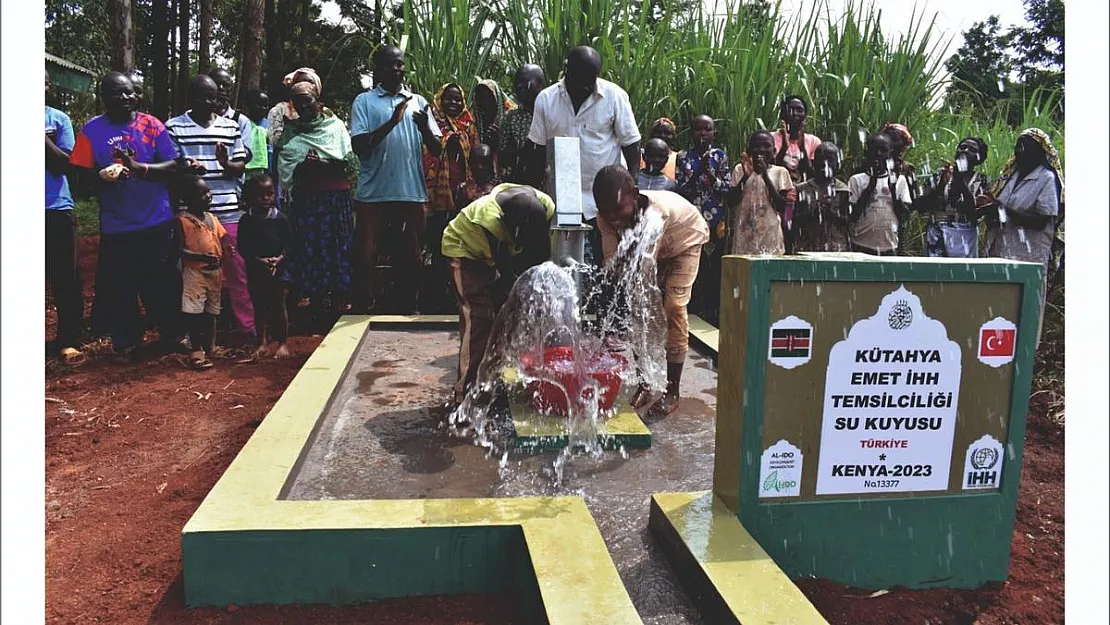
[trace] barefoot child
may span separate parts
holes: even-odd
[[[623,232],[635,226],[648,211],[659,212],[663,225],[655,250],[657,267],[657,279],[662,295],[663,311],[667,321],[665,348],[667,364],[667,387],[665,396],[650,409],[653,415],[673,414],[678,405],[681,377],[689,342],[689,329],[687,307],[700,262],[702,246],[709,240],[708,226],[696,207],[675,193],[666,191],[640,191],[628,171],[620,165],[611,165],[601,169],[594,181],[593,194],[599,213],[598,226],[602,236],[602,246],[607,263],[616,253]],[[633,408],[642,407],[649,398],[641,391],[633,400]]]
[[[905,176],[892,177],[895,167],[891,140],[885,133],[872,134],[868,141],[867,171],[852,175],[848,183],[851,212],[849,220],[849,240],[852,251],[879,256],[893,256],[898,254],[900,233],[903,224],[908,217],[911,200],[909,186]]]
[[[848,186],[836,178],[840,163],[840,151],[833,142],[824,142],[819,145],[812,160],[813,178],[797,185],[794,226],[796,230],[798,251],[827,252],[840,252],[849,251],[847,231],[848,201]]]
[[[729,194],[730,209],[728,222],[729,236],[727,254],[762,254],[783,255],[785,251],[784,227],[785,221],[784,212],[788,203],[792,203],[796,196],[793,182],[787,169],[773,164],[774,146],[772,134],[766,131],[757,131],[750,136],[746,153],[741,156],[741,161],[732,172],[731,179],[733,186]]]
[[[191,366],[198,370],[210,368],[214,364],[207,358],[215,352],[215,326],[221,307],[222,276],[221,271],[224,243],[234,253],[226,231],[217,218],[208,211],[212,200],[212,193],[203,179],[195,176],[186,176],[179,182],[178,195],[186,206],[186,210],[178,215],[178,223],[181,230],[183,269],[182,311],[185,317],[192,348]]]
[[[243,199],[247,206],[247,213],[240,219],[239,250],[245,262],[248,281],[248,288],[254,309],[257,345],[254,357],[259,358],[269,355],[267,347],[269,337],[278,343],[273,357],[282,358],[290,355],[286,344],[288,332],[288,315],[286,305],[289,289],[290,275],[285,261],[288,251],[293,246],[293,233],[288,219],[276,207],[275,185],[270,175],[264,172],[249,177],[243,188]]]

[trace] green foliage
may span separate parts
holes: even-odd
[[[1016,125],[1021,117],[1021,99],[1011,95],[1016,90],[1052,89],[1058,91],[1062,103],[1064,82],[1064,6],[1062,0],[1024,0],[1026,18],[1031,26],[1003,29],[997,16],[992,16],[985,22],[977,22],[964,33],[964,44],[946,64],[953,77],[947,103],[960,110],[974,110],[988,113],[1000,102],[1009,105],[1009,120]],[[1061,105],[1057,119],[1062,122],[1064,109]],[[1021,81],[1011,79],[1016,74]]]

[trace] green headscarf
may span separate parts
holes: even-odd
[[[493,119],[485,119],[481,110],[477,105],[477,87],[472,94],[471,108],[478,124],[479,141],[492,147],[496,150],[496,143],[492,144],[488,134],[489,127],[496,123],[500,127],[505,112],[513,109],[516,105],[505,96],[499,84],[490,79],[480,79],[477,84],[486,87],[492,92],[496,105]]]
[[[278,143],[275,148],[278,154],[277,164],[280,184],[284,196],[291,197],[294,186],[294,174],[311,150],[315,150],[320,159],[324,161],[344,161],[348,174],[358,170],[359,162],[352,148],[349,134],[344,123],[329,109],[323,108],[316,118],[307,122],[302,119],[288,121]]]

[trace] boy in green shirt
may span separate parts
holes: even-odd
[[[556,208],[549,195],[526,186],[505,183],[494,187],[491,192],[468,205],[449,223],[442,236],[441,251],[449,262],[458,303],[460,330],[459,378],[455,386],[455,402],[461,402],[469,386],[475,381],[496,316],[517,277],[526,270],[549,259],[550,255],[549,225]]]

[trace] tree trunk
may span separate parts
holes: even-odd
[[[112,57],[111,66],[113,70],[127,73],[134,69],[134,33],[132,23],[132,5],[131,0],[109,0],[109,38],[112,49],[111,53]]]
[[[300,0],[298,36],[297,37],[297,49],[298,65],[303,67],[308,65],[307,50],[307,42],[311,20],[311,10],[312,0]]]
[[[262,42],[262,33],[267,24],[265,20],[265,8],[266,0],[247,0],[245,7],[243,22],[242,43],[243,50],[241,71],[237,77],[239,92],[238,102],[243,104],[247,92],[253,89],[259,89],[261,84]]]
[[[283,77],[285,73],[284,69],[283,50],[280,27],[278,18],[276,0],[265,0],[265,18],[267,77],[267,88],[272,102],[276,103],[283,95],[281,90]]]
[[[169,0],[153,0],[151,10],[151,22],[153,29],[153,46],[151,63],[152,73],[151,87],[153,94],[152,114],[161,119],[166,119],[170,109],[170,96],[169,79],[172,63],[171,58],[173,49],[169,48],[173,21],[168,20]]]
[[[187,108],[187,94],[191,71],[191,64],[189,58],[190,24],[190,0],[178,0],[178,21],[179,37],[178,42],[179,46],[178,55],[178,78],[177,82],[178,88],[175,111],[179,113],[184,112]]]
[[[198,69],[200,73],[207,73],[211,68],[211,38],[213,26],[213,0],[199,0],[199,22],[198,26],[199,32]]]
[[[170,42],[168,52],[168,60],[169,62],[167,80],[167,84],[170,95],[168,102],[168,107],[173,107],[177,101],[177,80],[178,70],[177,49],[178,33],[177,26],[178,4],[179,0],[169,0],[169,11],[166,22],[166,26],[170,34]],[[173,109],[169,111],[166,117],[160,119],[168,119]]]

